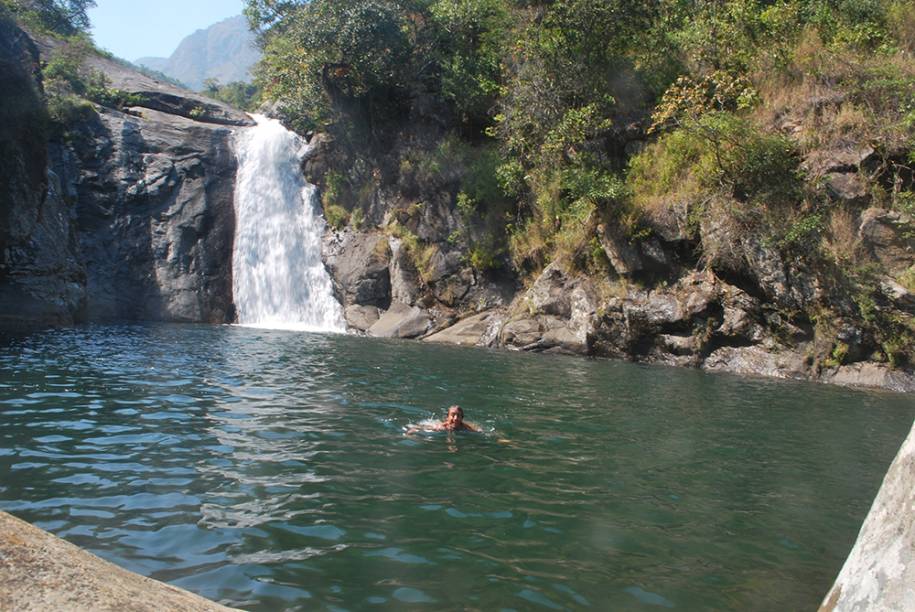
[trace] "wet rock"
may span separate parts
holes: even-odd
[[[152,612],[160,610],[171,610],[183,612],[218,612],[230,609],[174,586],[153,580],[123,569],[6,513],[0,511],[0,609],[26,611],[59,610],[81,611],[100,610],[127,610],[137,612]]]
[[[863,362],[845,365],[822,372],[821,381],[844,386],[879,388],[899,392],[915,392],[915,373],[894,369],[887,365],[869,362]]]
[[[542,327],[539,321],[533,318],[522,318],[511,320],[504,324],[500,332],[500,336],[499,340],[500,344],[511,347],[520,348],[534,345],[539,341],[542,336]]]
[[[761,346],[732,347],[726,346],[716,350],[706,357],[701,367],[710,371],[720,371],[746,375],[766,376],[776,378],[799,379],[807,378],[808,374],[806,364],[803,356],[796,352],[791,351],[781,352],[773,352]]]
[[[421,336],[427,332],[431,326],[431,319],[425,311],[417,307],[412,307],[399,302],[393,302],[390,308],[366,331],[370,336],[390,338],[415,338]]]

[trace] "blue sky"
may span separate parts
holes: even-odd
[[[125,59],[132,61],[140,57],[152,56],[167,57],[173,52],[182,39],[197,30],[205,28],[221,20],[242,13],[244,0],[96,0],[97,6],[89,11],[93,38],[97,45]]]

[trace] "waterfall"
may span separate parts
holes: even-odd
[[[278,121],[252,115],[258,125],[237,132],[235,142],[238,167],[235,189],[236,232],[233,253],[233,292],[240,325],[310,331],[345,331],[341,307],[332,294],[332,282],[321,258],[321,246],[325,220],[316,211],[316,187],[307,183],[301,175],[300,159],[307,147],[295,134],[287,130]]]

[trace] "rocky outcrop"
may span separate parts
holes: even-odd
[[[859,533],[855,543],[832,588],[821,603],[820,612],[837,612],[858,610],[907,611],[915,607],[915,426],[913,426],[888,471]]]
[[[118,610],[138,612],[168,610],[187,612],[215,612],[232,610],[187,591],[125,570],[8,514],[0,511],[0,609],[24,611],[65,610],[71,611]]]

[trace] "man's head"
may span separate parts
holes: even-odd
[[[457,405],[453,405],[448,408],[448,413],[445,420],[445,426],[447,430],[452,430],[460,428],[463,422],[464,413],[461,407]]]

